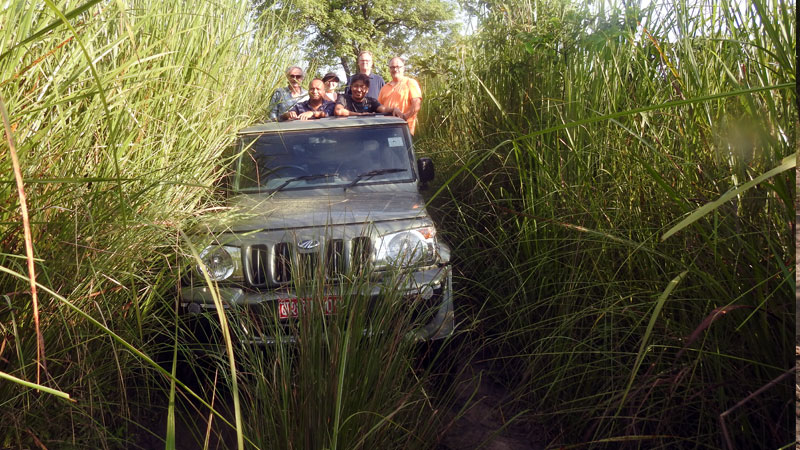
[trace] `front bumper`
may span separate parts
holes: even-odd
[[[408,337],[418,340],[437,340],[450,336],[454,330],[454,315],[452,289],[452,271],[450,265],[440,265],[400,275],[400,279],[372,281],[359,288],[360,295],[368,295],[375,300],[389,288],[398,292],[402,297],[410,299],[423,299],[434,312],[427,323],[409,332]],[[259,290],[238,286],[219,285],[215,287],[219,293],[223,308],[244,308],[275,313],[278,300],[299,296],[293,289],[284,287],[279,289]],[[205,313],[216,310],[210,286],[195,286],[182,287],[180,294],[181,311],[191,316],[210,315]],[[251,332],[253,342],[267,344],[292,339],[285,336],[256,337]],[[325,295],[338,296],[349,291],[350,287],[333,284],[325,288]]]

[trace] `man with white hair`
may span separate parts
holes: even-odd
[[[302,88],[301,83],[304,77],[304,73],[303,69],[297,66],[292,66],[287,69],[286,74],[288,81],[288,86],[276,89],[271,98],[269,108],[269,119],[273,121],[277,120],[296,104],[308,99],[308,93]]]

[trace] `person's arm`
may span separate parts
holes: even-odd
[[[415,117],[421,108],[421,97],[411,98],[411,109],[407,114],[403,114],[402,117],[405,120]]]
[[[378,113],[387,115],[393,115],[396,117],[402,117],[402,111],[395,107],[389,107],[381,104],[378,100],[374,100],[373,105],[378,105],[372,107],[371,110]]]
[[[344,107],[341,103],[337,103],[335,107],[334,114],[337,116],[348,116],[352,113]]]
[[[353,113],[347,109],[347,100],[348,96],[344,95],[339,95],[336,104],[334,108],[334,116],[348,116]]]
[[[300,103],[294,105],[294,106],[279,117],[279,121],[291,120],[295,120],[299,118],[300,114]]]
[[[326,112],[320,109],[316,111],[312,110],[311,111],[307,111],[299,115],[298,118],[301,120],[307,120],[312,119],[323,118],[328,116]]]
[[[389,115],[393,115],[393,116],[405,119],[403,114],[401,110],[397,108],[393,107],[389,107],[382,105],[380,105],[376,110],[376,112],[389,116]]]
[[[278,115],[280,102],[281,102],[281,98],[280,91],[276,90],[271,97],[270,102],[269,109],[269,119],[273,121],[277,121],[279,119]]]
[[[410,108],[407,114],[404,114],[404,119],[407,120],[415,117],[421,108],[422,94],[419,84],[415,79],[407,78],[408,82],[408,86],[410,99]]]
[[[328,101],[323,103],[323,106],[319,109],[325,112],[325,117],[330,117],[334,116],[334,112],[336,103],[334,102]]]
[[[414,78],[406,78],[409,92],[408,95],[411,98],[408,105],[409,107],[407,113],[403,114],[403,119],[407,120],[412,119],[416,116],[422,106],[422,89],[419,88],[419,84]]]

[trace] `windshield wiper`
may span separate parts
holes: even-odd
[[[344,187],[344,191],[355,185],[363,179],[369,179],[375,176],[384,174],[402,172],[408,170],[403,168],[386,168],[384,169],[378,169],[363,173],[357,175],[355,179],[350,183]]]
[[[285,181],[280,185],[273,190],[276,192],[280,191],[284,188],[289,184],[296,181],[311,180],[323,178],[338,176],[338,174],[330,173],[323,174],[315,174],[303,175],[290,178]]]

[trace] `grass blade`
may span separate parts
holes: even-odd
[[[633,366],[631,370],[631,374],[627,384],[622,394],[616,413],[618,416],[623,407],[628,394],[632,386],[645,355],[648,349],[648,343],[665,302],[671,293],[686,276],[690,272],[684,271],[670,281],[665,289],[657,300],[652,313],[651,312],[650,320],[644,333],[641,340],[640,348]]]
[[[722,204],[739,195],[766,180],[786,171],[796,167],[797,157],[797,152],[795,154],[785,157],[780,165],[737,187],[727,192],[715,200],[702,206],[691,213],[684,219],[665,233],[661,238],[662,242],[677,233],[719,207]]]
[[[70,395],[62,391],[50,388],[36,383],[32,383],[16,377],[7,373],[0,371],[0,378],[19,384],[28,388],[33,389],[62,398],[69,400],[71,400]]]

